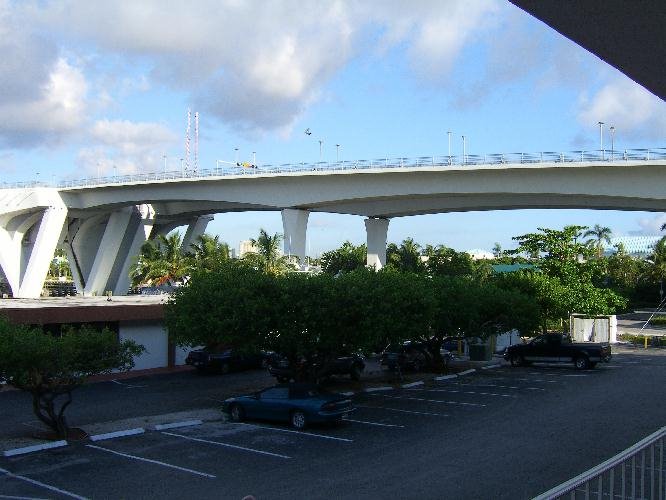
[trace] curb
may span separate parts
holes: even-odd
[[[145,428],[133,428],[135,429],[130,429],[100,434],[89,436],[90,440],[94,442],[122,437],[133,435],[141,434],[145,433]]]
[[[458,374],[449,374],[451,375],[438,376],[434,378],[435,381],[439,381],[456,378],[458,377]]]
[[[68,442],[64,440],[58,441],[36,445],[13,449],[3,451],[3,456],[8,457],[20,455],[43,450],[57,448],[67,446]]]
[[[364,392],[368,393],[371,392],[384,391],[393,390],[394,388],[390,386],[385,386],[381,387],[366,388],[362,391],[360,392]]]
[[[480,367],[482,368],[480,369],[485,370],[497,368],[503,366],[500,364],[493,364],[495,365],[490,365]]]
[[[416,382],[404,384],[401,385],[402,388],[408,388],[424,385],[424,381],[418,381]]]

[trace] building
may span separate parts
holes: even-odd
[[[626,253],[634,257],[645,258],[652,254],[655,244],[664,236],[654,235],[649,236],[626,236],[612,237],[609,243],[604,243],[604,255],[610,255],[616,253],[617,249],[617,245],[622,244]]]

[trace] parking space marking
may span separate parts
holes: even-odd
[[[0,495],[0,499],[24,500],[48,500],[48,499],[37,497],[30,497],[16,496]]]
[[[533,387],[527,387],[511,386],[495,384],[459,384],[460,387],[477,387],[481,388],[486,387],[490,387],[502,389],[509,389],[518,390],[522,389],[529,390],[534,390],[545,391],[545,388]]]
[[[360,408],[373,409],[379,409],[398,412],[410,414],[424,415],[431,416],[437,416],[448,417],[451,415],[431,412],[424,412],[420,411],[399,409],[387,407],[379,406],[370,406],[356,405]]]
[[[36,486],[64,495],[68,497],[73,498],[80,500],[88,500],[87,498],[76,494],[39,481],[23,476],[12,473],[6,469],[0,468],[0,472],[11,478],[27,482]]]
[[[477,403],[472,403],[453,401],[432,400],[432,399],[421,398],[398,396],[391,396],[382,394],[376,396],[395,399],[412,400],[426,402],[430,402],[444,404],[450,404],[463,406],[467,406],[484,407],[488,405]]]
[[[170,468],[209,478],[216,478],[216,476],[214,475],[194,470],[155,460],[128,454],[95,445],[85,445],[86,447],[106,452],[127,458],[150,463]]]
[[[177,437],[187,440],[209,444],[235,449],[241,450],[274,457],[286,459],[291,459],[292,457],[280,454],[265,451],[222,442],[203,439],[201,438],[196,438],[184,435],[167,432],[161,432],[161,434]]]
[[[240,422],[236,425],[243,425],[252,427],[262,429],[270,430],[279,432],[290,433],[306,436],[315,437],[332,440],[347,442],[353,442],[353,439],[342,438],[320,434],[286,429],[279,428],[259,425]]]
[[[345,418],[344,421],[363,424],[375,426],[388,427],[403,428],[406,426],[402,425],[394,424],[389,424],[374,422],[364,421],[352,419],[349,419]]]
[[[516,398],[519,396],[509,394],[493,393],[473,391],[466,391],[447,389],[430,389],[426,392],[434,392],[453,393],[468,394],[488,396],[507,397],[512,398]]]
[[[565,374],[564,377],[585,377],[590,376],[587,374]]]

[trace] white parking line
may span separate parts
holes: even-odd
[[[405,426],[404,425],[390,424],[381,423],[375,422],[363,421],[345,418],[344,421],[369,425],[375,426],[388,427],[404,428]]]
[[[490,387],[504,389],[509,389],[518,390],[522,389],[529,390],[536,390],[545,391],[545,388],[531,387],[526,387],[512,386],[493,384],[459,384],[460,387],[477,387],[481,388],[486,387]]]
[[[396,396],[392,396],[381,394],[383,395],[376,395],[376,396],[395,399],[412,400],[417,401],[430,402],[444,404],[450,404],[464,406],[470,406],[483,407],[488,406],[484,404],[474,403],[470,403],[454,401],[448,401],[436,400],[421,398],[410,397]]]
[[[493,393],[473,391],[466,391],[446,389],[431,389],[426,392],[434,392],[453,393],[468,394],[488,396],[507,397],[512,398],[516,398],[519,396],[507,394]]]
[[[5,474],[9,477],[26,482],[66,496],[72,498],[83,500],[88,500],[87,498],[65,490],[28,478],[24,476],[14,474],[7,470],[0,468],[0,472]]]
[[[0,495],[0,499],[24,500],[48,500],[48,499],[36,497],[30,497],[16,496]]]
[[[236,425],[243,425],[261,429],[271,430],[274,431],[288,433],[292,433],[304,436],[317,437],[319,438],[333,440],[347,442],[353,442],[353,439],[341,438],[325,435],[313,433],[294,430],[291,430],[273,427],[259,425],[240,422]]]
[[[123,453],[106,448],[94,445],[85,445],[86,447],[106,452],[127,458],[163,466],[169,468],[209,478],[216,478],[216,476],[209,474],[186,468],[163,462],[133,455]]]
[[[225,447],[242,450],[264,455],[278,457],[278,458],[289,459],[292,457],[256,449],[239,446],[221,442],[192,437],[184,435],[167,432],[160,432],[163,434],[197,442],[199,442]]]
[[[584,374],[565,374],[564,377],[586,377],[590,375]]]
[[[356,405],[360,408],[373,409],[379,409],[398,412],[410,414],[424,415],[431,416],[437,416],[448,417],[451,415],[431,412],[426,412],[410,410],[399,409],[387,407],[379,406],[368,406]]]

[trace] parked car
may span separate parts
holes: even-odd
[[[282,384],[251,394],[229,398],[223,402],[223,411],[231,421],[238,422],[248,419],[256,419],[288,422],[296,429],[302,430],[310,423],[338,422],[355,410],[349,397],[338,394],[324,392],[316,386],[311,384]]]
[[[184,362],[188,365],[194,366],[199,372],[206,372],[210,373],[215,372],[225,374],[233,371],[237,371],[249,369],[266,368],[270,354],[262,351],[255,353],[249,353],[238,351],[230,348],[211,351],[205,349],[190,351]]]
[[[425,343],[412,341],[407,341],[401,344],[391,344],[384,349],[380,357],[380,365],[383,369],[394,370],[410,370],[418,372],[431,365],[433,360],[431,355]]]
[[[300,358],[296,363],[290,363],[286,356],[274,355],[268,362],[268,370],[271,375],[275,376],[278,381],[282,383],[292,381],[303,381],[316,382],[334,375],[349,375],[352,380],[359,380],[365,367],[365,363],[363,357],[357,354],[353,354],[348,356],[343,356],[327,359],[320,357],[315,357],[311,359]]]
[[[525,344],[518,344],[507,347],[503,354],[504,359],[511,362],[512,366],[518,366],[535,362],[573,362],[576,369],[594,368],[599,361],[609,362],[612,356],[610,343],[573,343],[569,335],[555,334],[545,334],[537,337]]]

